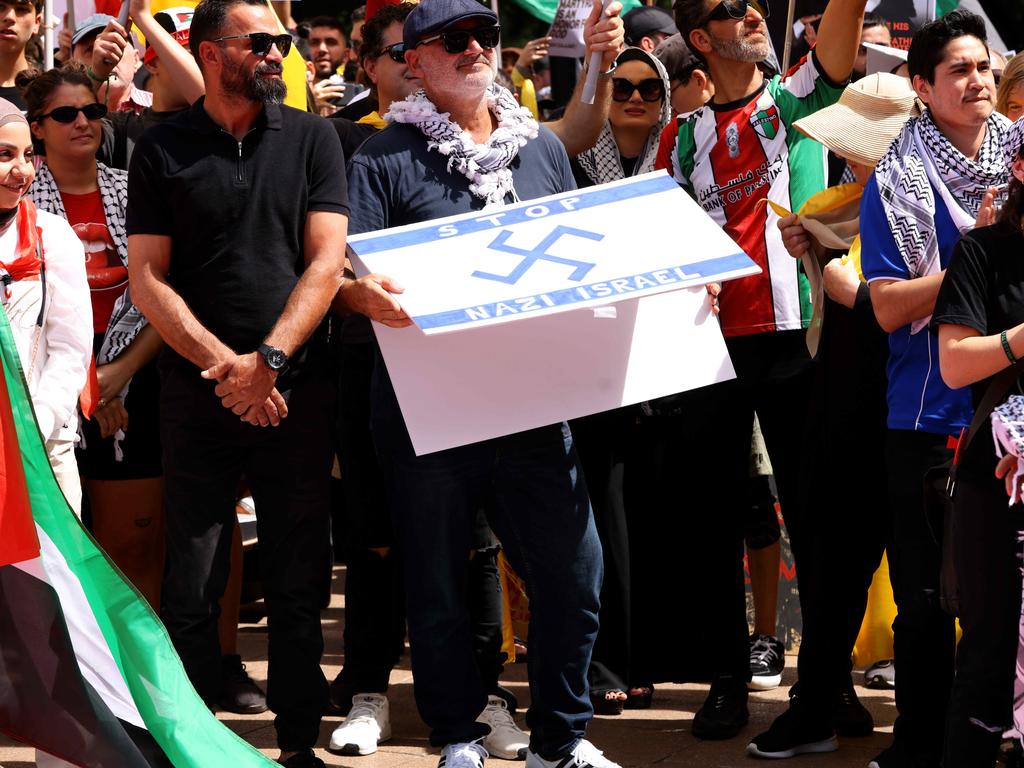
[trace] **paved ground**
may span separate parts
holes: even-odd
[[[596,718],[589,731],[590,739],[626,768],[675,768],[679,767],[726,768],[761,765],[743,754],[748,739],[765,728],[783,708],[787,689],[795,674],[795,657],[790,656],[783,687],[767,693],[751,694],[751,724],[731,742],[700,742],[689,733],[693,715],[707,693],[707,685],[658,685],[651,710],[626,712],[623,716]],[[354,768],[434,768],[438,755],[428,747],[426,729],[417,716],[412,697],[412,680],[406,656],[400,668],[392,672],[390,700],[394,738],[375,755],[361,758],[341,758],[319,750],[327,765]],[[804,757],[780,764],[805,768],[861,768],[888,743],[895,714],[893,693],[858,688],[859,696],[875,717],[876,733],[867,739],[845,740],[837,753]],[[344,611],[341,589],[345,568],[336,568],[333,598],[323,617],[327,648],[322,664],[330,680],[341,666],[341,633]],[[276,758],[271,714],[249,717],[228,714],[219,716],[225,723],[251,743]],[[262,683],[266,677],[266,627],[264,623],[242,625],[240,637],[241,653],[253,678]],[[0,763],[6,768],[28,768],[34,764],[32,751],[0,737]],[[508,669],[502,681],[517,694],[521,707],[529,702],[524,665],[514,665]],[[324,720],[319,745],[326,745],[337,719]],[[490,759],[491,768],[513,767],[517,764]]]

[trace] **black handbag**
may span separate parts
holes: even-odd
[[[956,517],[953,499],[955,494],[957,473],[960,461],[982,425],[987,423],[994,408],[1004,401],[1024,370],[1024,358],[994,377],[975,413],[969,428],[962,430],[954,456],[950,461],[928,470],[925,476],[925,505],[929,520],[941,519],[941,539],[937,538],[941,551],[940,582],[940,604],[943,610],[955,617],[959,617],[959,594],[954,553],[954,544],[956,540]]]

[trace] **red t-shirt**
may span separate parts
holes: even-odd
[[[100,192],[98,190],[87,194],[75,195],[61,192],[61,196],[68,221],[83,244],[85,251],[85,263],[88,282],[90,288],[94,323],[94,333],[102,333],[106,331],[116,301],[126,290],[128,279],[128,273],[119,256],[106,223]]]

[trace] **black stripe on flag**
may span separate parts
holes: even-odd
[[[81,674],[56,591],[48,584],[14,566],[0,567],[0,730],[14,738],[74,764],[98,768],[148,768],[171,765],[147,732],[119,721]],[[132,735],[146,745],[141,750]]]

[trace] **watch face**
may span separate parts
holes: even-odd
[[[266,359],[268,364],[272,369],[277,370],[283,368],[286,363],[286,356],[281,350],[272,349],[267,352]]]

